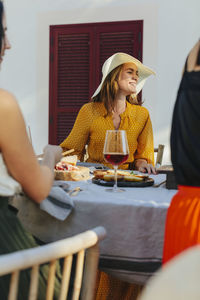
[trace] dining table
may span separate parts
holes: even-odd
[[[151,175],[150,176],[154,181],[153,186],[141,187],[123,187],[124,191],[115,193],[107,191],[108,187],[96,184],[92,182],[92,178],[85,181],[69,181],[64,183],[69,187],[66,194],[78,187],[78,193],[71,194],[71,199],[73,206],[70,212],[65,219],[61,220],[41,209],[40,205],[37,204],[27,198],[18,203],[18,215],[25,228],[33,234],[38,239],[46,243],[72,236],[97,226],[103,226],[106,230],[107,234],[105,239],[100,244],[100,252],[99,269],[122,280],[133,283],[144,284],[151,275],[161,266],[166,215],[170,202],[177,190],[168,190],[163,182],[166,178],[166,174]]]

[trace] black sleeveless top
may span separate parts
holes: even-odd
[[[188,72],[185,65],[185,70],[180,85],[178,92],[173,114],[171,134],[170,142],[171,144],[171,158],[176,178],[177,184],[181,185],[194,186],[200,186],[200,71],[196,71]]]

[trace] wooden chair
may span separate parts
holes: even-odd
[[[175,257],[167,263],[157,272],[150,278],[141,294],[138,300],[200,300],[200,286],[199,282],[200,274],[200,245],[196,245],[187,249],[180,254]]]
[[[31,267],[31,276],[29,290],[29,300],[36,300],[37,298],[38,274],[40,265],[45,263],[50,262],[49,267],[48,279],[46,291],[46,300],[50,300],[53,299],[54,287],[54,283],[56,264],[56,259],[64,258],[64,263],[59,300],[67,299],[68,290],[72,264],[73,254],[77,254],[76,269],[73,290],[73,300],[78,300],[81,291],[81,299],[86,300],[92,300],[94,296],[99,255],[99,251],[98,242],[105,237],[106,233],[104,227],[96,227],[96,228],[89,230],[75,236],[30,249],[23,250],[8,254],[2,255],[0,257],[0,276],[8,274],[12,274],[11,277],[8,300],[17,300],[18,282],[20,271]]]
[[[155,165],[157,169],[159,167],[161,166],[163,157],[164,149],[165,146],[161,144],[160,145],[159,143],[158,148],[154,148],[154,153],[157,153],[156,157],[156,161]]]

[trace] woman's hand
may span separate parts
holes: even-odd
[[[63,151],[61,147],[59,146],[51,145],[47,145],[46,147],[45,145],[44,151],[43,149],[44,154],[42,162],[42,165],[45,165],[48,166],[53,172],[55,164],[61,160],[62,156],[62,151]]]
[[[62,157],[62,153],[63,149],[59,146],[53,145],[48,144],[48,146],[47,144],[43,150],[44,154],[45,155],[50,152],[53,154],[55,160],[55,164],[56,163],[60,161]]]
[[[135,161],[135,165],[134,163],[136,170],[138,170],[140,172],[145,173],[147,172],[148,174],[152,174],[151,173],[156,175],[157,174],[156,171],[155,167],[152,165],[147,163],[147,161],[143,159],[138,159]]]

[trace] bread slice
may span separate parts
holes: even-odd
[[[61,163],[62,162],[73,165],[74,166],[76,166],[77,162],[77,155],[73,155],[69,156],[66,156],[61,159]]]
[[[124,180],[130,182],[135,182],[144,181],[144,177],[130,174],[127,176],[128,175],[124,176]]]
[[[114,170],[95,170],[94,169],[93,174],[96,179],[101,179],[108,181],[110,181],[114,180],[114,174]],[[130,173],[127,171],[121,170],[117,170],[117,175],[119,179],[122,179],[125,175],[129,175]],[[105,178],[106,178],[108,179],[106,180]],[[106,177],[104,176],[108,176]],[[113,179],[111,179],[112,177]],[[110,180],[109,179],[110,177]]]
[[[96,179],[102,179],[105,177],[103,176],[107,174],[107,170],[95,170],[94,169],[93,174]]]
[[[114,176],[115,177],[114,175],[110,174],[105,174],[103,178],[104,181],[114,181],[115,180]],[[124,178],[124,176],[120,175],[117,174],[117,181],[122,181]]]
[[[82,166],[77,166],[78,169],[76,170],[70,170],[72,171],[64,170],[54,170],[55,178],[55,180],[74,181],[88,180],[90,177],[90,172],[89,168]]]

